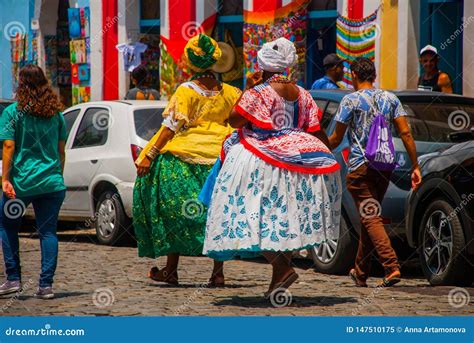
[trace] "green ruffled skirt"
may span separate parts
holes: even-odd
[[[207,210],[197,198],[209,173],[212,166],[208,165],[190,164],[184,162],[170,153],[166,153],[157,157],[152,163],[149,173],[143,177],[137,177],[134,188],[133,209],[133,222],[138,244],[138,253],[140,257],[154,258],[172,253],[179,253],[185,255],[202,255],[205,234],[206,214]]]

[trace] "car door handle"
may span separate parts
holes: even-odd
[[[99,161],[96,159],[92,160],[89,161],[93,164],[95,164]]]

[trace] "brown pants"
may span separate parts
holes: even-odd
[[[357,274],[361,279],[366,280],[369,276],[371,265],[372,252],[375,250],[382,265],[383,265],[386,276],[399,268],[397,257],[389,238],[385,230],[381,216],[381,204],[390,181],[391,172],[381,172],[367,167],[367,165],[362,165],[354,171],[348,174],[346,179],[347,187],[355,202],[356,207],[360,213],[361,225],[361,230],[357,255],[356,257],[355,268]]]

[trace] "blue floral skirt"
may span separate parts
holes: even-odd
[[[217,260],[227,260],[239,256],[245,256],[245,252],[286,251],[294,251],[313,247],[325,241],[338,238],[341,210],[341,182],[339,171],[330,174],[320,175],[305,174],[291,171],[270,165],[248,151],[239,143],[231,148],[228,153],[216,180],[208,213],[203,253]]]

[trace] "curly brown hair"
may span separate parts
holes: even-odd
[[[24,112],[37,117],[49,118],[55,115],[65,107],[62,104],[46,78],[44,72],[38,65],[29,64],[20,69],[19,76],[19,84],[17,89],[15,98],[18,102],[17,109]]]

